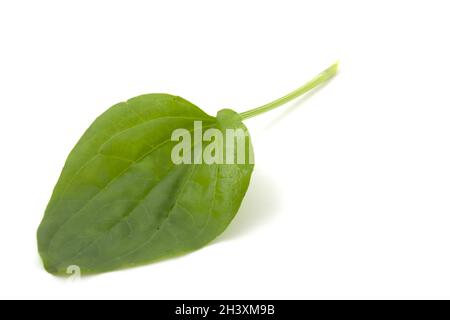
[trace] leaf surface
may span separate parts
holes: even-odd
[[[205,245],[224,231],[237,212],[248,187],[253,165],[247,162],[242,164],[173,164],[170,153],[177,142],[171,140],[171,134],[176,129],[183,128],[191,132],[195,130],[193,121],[202,121],[203,128],[216,128],[225,134],[225,129],[241,129],[248,133],[238,114],[231,110],[226,109],[219,112],[217,117],[210,116],[191,103],[179,97],[165,94],[151,94],[137,97],[116,105],[97,118],[84,134],[69,155],[38,230],[38,249],[48,272],[64,275],[68,266],[78,265],[85,274],[99,273],[142,264],[192,251]]]

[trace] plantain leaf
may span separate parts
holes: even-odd
[[[94,122],[70,153],[47,208],[44,218],[38,230],[38,248],[47,271],[56,274],[64,274],[69,266],[77,264],[85,275],[148,263],[163,258],[185,253],[202,247],[223,232],[237,212],[248,186],[253,167],[250,162],[239,164],[174,164],[171,158],[171,151],[177,142],[170,139],[173,131],[181,128],[194,132],[194,121],[202,121],[203,128],[215,128],[221,131],[240,128],[247,132],[238,114],[230,110],[219,111],[217,118],[209,116],[197,107],[182,98],[164,94],[151,94],[137,97],[111,107]]]
[[[46,270],[52,274],[63,275],[74,267],[85,274],[100,273],[143,264],[192,251],[202,247],[222,233],[236,215],[248,187],[253,168],[253,151],[248,132],[242,121],[273,109],[299,96],[323,83],[335,75],[338,67],[336,63],[296,90],[283,97],[265,105],[239,114],[229,109],[220,110],[215,118],[210,116],[191,103],[179,97],[166,94],[152,94],[140,96],[113,106],[98,118],[84,134],[69,155],[38,230],[38,248]],[[184,146],[175,139],[174,135],[184,142],[187,137],[195,137]],[[228,136],[230,130],[239,134]],[[210,142],[203,145],[203,140]]]

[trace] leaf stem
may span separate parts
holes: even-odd
[[[300,96],[318,86],[332,78],[337,72],[338,68],[338,61],[332,65],[319,74],[311,80],[299,88],[292,92],[276,100],[257,108],[252,109],[245,112],[240,113],[241,119],[244,120],[261,114],[278,107]]]

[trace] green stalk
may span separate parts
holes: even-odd
[[[252,109],[239,114],[243,120],[256,116],[278,107],[298,97],[320,85],[332,78],[337,72],[338,68],[338,61],[319,74],[311,80],[299,88],[292,92],[274,101],[257,108]]]

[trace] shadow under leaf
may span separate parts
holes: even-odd
[[[253,174],[249,188],[241,206],[235,218],[228,227],[214,242],[226,241],[249,234],[253,230],[264,224],[272,218],[273,218],[276,213],[278,205],[277,202],[277,192],[269,177],[256,169]]]

